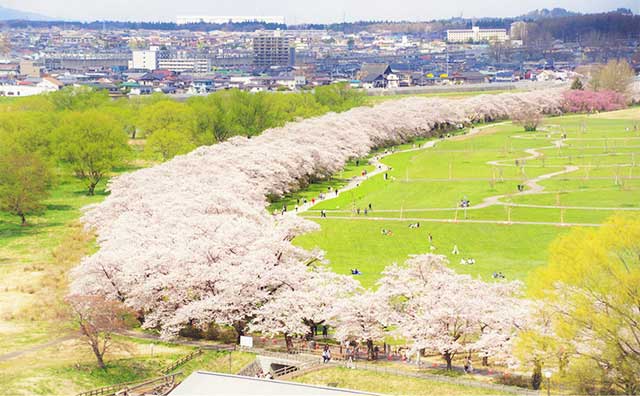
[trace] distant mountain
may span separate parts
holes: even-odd
[[[0,20],[50,20],[50,18],[39,14],[17,10],[0,6]]]

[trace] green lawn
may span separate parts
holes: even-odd
[[[324,250],[332,268],[337,272],[347,274],[356,267],[364,273],[357,278],[367,287],[374,285],[384,267],[395,262],[404,262],[409,255],[431,252],[426,236],[432,233],[436,253],[447,255],[455,270],[489,279],[494,272],[502,272],[510,279],[526,280],[531,270],[545,263],[550,242],[570,229],[554,223],[599,224],[616,212],[616,208],[640,208],[640,131],[633,131],[629,113],[624,113],[626,118],[616,119],[578,115],[548,118],[538,132],[526,133],[519,127],[508,123],[492,126],[474,136],[460,136],[440,142],[433,148],[417,151],[394,154],[383,159],[384,163],[391,167],[389,181],[379,175],[363,182],[360,186],[333,199],[320,202],[303,215],[322,225],[319,231],[296,238],[295,243],[307,249],[318,247]],[[538,176],[563,170],[567,166],[577,166],[578,170],[539,181],[545,190],[537,194],[519,195],[516,186]],[[458,201],[466,197],[474,206],[488,197],[503,195],[498,204],[483,208],[457,209]],[[541,225],[464,223],[465,215],[468,220],[550,223]],[[367,207],[370,203],[373,209],[367,216],[354,214],[354,209]],[[544,158],[521,160],[533,154],[530,149],[542,153]],[[460,264],[460,258],[474,258],[476,263],[470,266]],[[320,209],[328,210],[328,219],[317,219]],[[393,230],[393,236],[382,236],[381,229]],[[409,229],[409,224],[421,221],[420,229]],[[460,255],[452,255],[453,245],[458,245]],[[553,142],[561,140],[567,146],[555,147]],[[504,204],[525,205],[508,207]],[[640,117],[640,108],[634,111]]]
[[[423,379],[363,370],[333,367],[304,374],[292,380],[296,382],[325,386],[331,384],[339,388],[352,389],[384,394],[401,395],[419,395],[423,396],[434,395],[507,395],[508,393],[500,392],[483,388],[460,385]]]

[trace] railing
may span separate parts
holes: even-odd
[[[170,365],[162,369],[161,371],[163,374],[167,374],[183,364],[189,361],[203,353],[202,349],[198,347],[198,349],[177,360]]]
[[[142,388],[156,385],[156,387],[160,387],[164,386],[173,387],[177,376],[183,374],[180,372],[170,374],[147,380],[142,382],[136,381],[121,383],[94,389],[77,394],[76,396],[99,396],[122,395],[122,396],[129,395]]]

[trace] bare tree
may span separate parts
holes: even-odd
[[[106,368],[104,361],[104,356],[109,347],[112,345],[112,334],[116,332],[127,328],[125,317],[130,312],[120,302],[106,299],[100,296],[86,295],[71,295],[67,300],[71,307],[74,320],[79,325],[81,332],[86,339],[92,350],[97,360],[98,366],[103,369]]]
[[[622,59],[618,60],[612,59],[605,65],[592,72],[590,84],[592,89],[597,91],[602,90],[609,90],[625,94],[628,93],[629,89],[635,75],[633,70],[626,60]]]

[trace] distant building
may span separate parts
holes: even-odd
[[[166,51],[161,51],[157,46],[153,46],[148,50],[136,50],[132,51],[132,60],[129,65],[129,69],[142,70],[147,70],[151,71],[155,70],[159,68],[159,63],[161,59],[166,58]]]
[[[515,21],[510,26],[510,31],[509,35],[512,40],[519,40],[526,41],[527,37],[528,30],[528,26],[527,22],[521,21]]]
[[[37,65],[31,60],[21,60],[19,66],[19,71],[21,75],[28,77],[32,77],[36,78],[41,76],[41,66]]]
[[[253,38],[253,64],[257,67],[288,66],[292,65],[295,60],[295,50],[292,48],[290,38],[283,35],[280,30],[268,32],[261,32]]]
[[[361,68],[358,74],[358,78],[364,88],[388,88],[390,84],[390,76],[393,83],[397,83],[398,79],[392,72],[391,67],[387,64],[364,63]]]
[[[240,23],[253,22],[259,22],[271,24],[278,24],[285,25],[285,18],[282,16],[177,16],[177,25],[205,23],[212,24]]]
[[[203,73],[208,73],[211,69],[211,63],[209,59],[203,58],[168,58],[158,60],[158,68],[161,69],[180,73],[182,72]]]
[[[505,41],[509,39],[506,29],[482,29],[477,26],[473,26],[472,29],[453,29],[447,30],[447,42],[467,42],[500,41]]]
[[[63,84],[59,81],[51,77],[47,77],[40,79],[17,81],[0,81],[0,96],[18,97],[19,96],[29,96],[36,95],[48,92],[53,92],[62,88]]]

